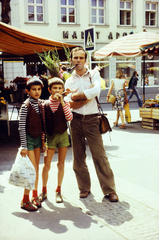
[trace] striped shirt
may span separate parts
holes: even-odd
[[[67,102],[65,102],[65,106],[63,106],[63,110],[65,117],[65,118],[67,121],[71,121],[73,117],[73,115],[70,109],[70,104]],[[53,113],[58,109],[60,102],[57,100],[52,99],[51,95],[49,99],[49,104],[50,108]],[[45,112],[45,103],[43,103],[42,106],[42,115],[44,126],[44,130],[46,130]],[[45,135],[44,133],[42,136],[42,139],[44,139]]]
[[[27,149],[26,131],[26,123],[28,111],[28,106],[25,104],[23,104],[20,110],[20,114],[19,127],[20,140],[21,146],[22,148]],[[39,114],[40,114],[39,104],[39,100],[33,99],[30,95],[28,99],[27,99],[35,111]]]

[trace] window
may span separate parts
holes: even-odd
[[[60,4],[61,18],[61,23],[76,23],[76,11],[75,0],[60,0],[61,6]]]
[[[103,0],[91,0],[91,23],[94,24],[103,24],[105,23],[104,10],[105,5],[104,7],[105,1]]]
[[[157,24],[157,3],[153,3],[147,2],[145,4],[145,25],[148,26],[156,26]]]
[[[28,22],[44,22],[44,0],[27,0],[28,17]]]
[[[130,25],[128,26],[132,25],[132,2],[130,1],[120,1],[120,25]]]

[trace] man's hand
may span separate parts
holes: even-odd
[[[83,100],[87,100],[87,98],[83,92],[79,92],[81,93],[73,93],[71,97],[72,100],[74,101]]]

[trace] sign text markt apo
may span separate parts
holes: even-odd
[[[113,38],[117,39],[121,36],[127,36],[128,34],[132,34],[132,32],[130,33],[123,32],[123,34],[121,34],[117,32],[116,33],[116,34],[111,33],[113,32],[109,32],[108,37],[108,39],[115,39]],[[63,39],[69,39],[70,36],[68,31],[63,31]],[[71,35],[72,39],[79,39],[79,35],[77,35],[76,31],[73,31],[73,34]],[[95,31],[97,39],[100,39],[100,32],[96,31],[96,33]],[[84,39],[84,32],[82,31],[81,30],[80,39]]]

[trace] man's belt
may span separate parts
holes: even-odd
[[[74,117],[81,118],[79,119],[91,118],[97,116],[99,116],[98,112],[97,114],[94,114],[84,115],[73,112],[72,112]]]

